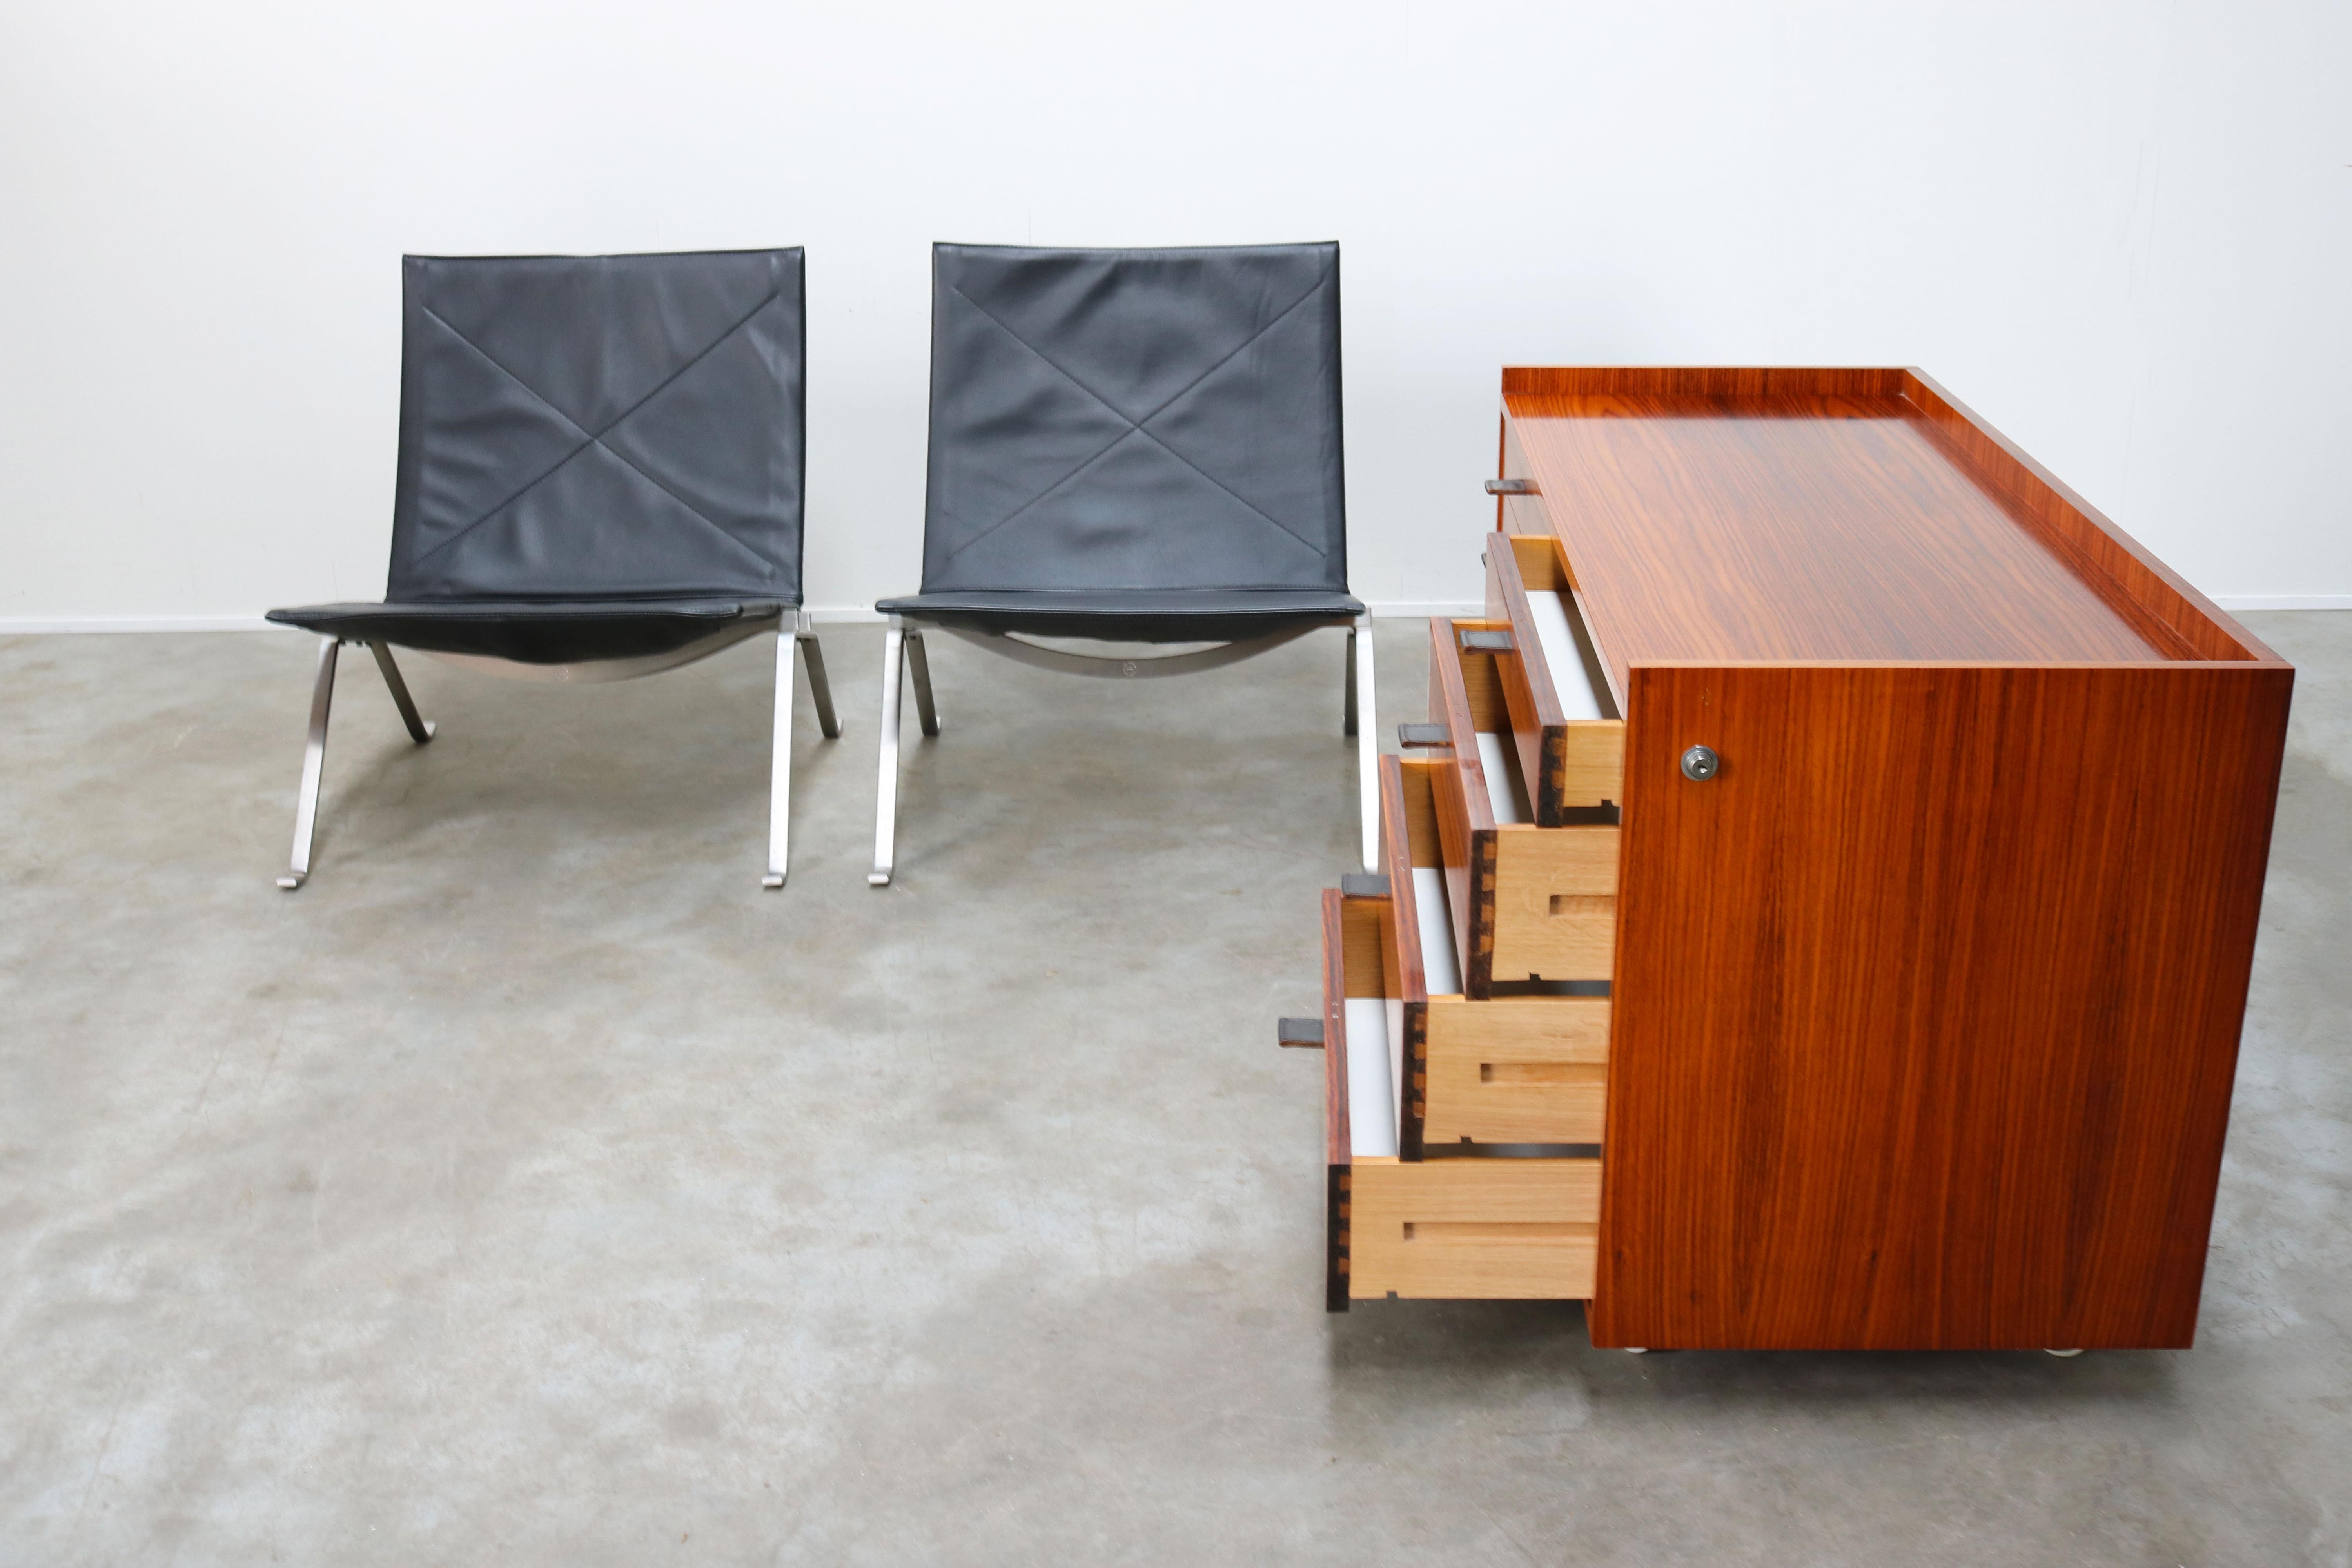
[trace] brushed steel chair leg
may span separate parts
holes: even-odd
[[[428,742],[437,731],[437,724],[422,718],[401,673],[389,646],[382,642],[368,644],[413,742],[421,744]]]
[[[936,705],[929,669],[926,646],[921,632],[909,630],[906,635],[907,659],[912,673],[920,731],[926,738],[936,738],[942,732]]]
[[[289,873],[276,879],[280,889],[296,890],[303,885],[310,870],[316,821],[340,642],[336,637],[325,637],[320,641],[300,780]]]
[[[1380,831],[1379,753],[1371,616],[1364,616],[1350,631],[1349,717],[1358,721],[1351,726],[1356,735],[1360,778],[1360,819],[1363,868],[1375,873],[1379,869]]]
[[[886,629],[882,669],[882,698],[874,864],[868,877],[869,886],[885,887],[891,881],[895,855],[895,820],[899,751],[900,700],[905,631],[895,616]]]
[[[793,693],[793,654],[798,639],[793,631],[780,626],[776,639],[772,701],[772,734],[768,864],[761,885],[768,889],[781,889],[785,883],[788,868]]]

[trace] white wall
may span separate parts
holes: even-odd
[[[399,254],[808,246],[811,301],[810,603],[846,607],[916,585],[921,495],[929,242],[1205,243],[1338,237],[1343,244],[1354,586],[1375,602],[1472,600],[1501,363],[1918,363],[2212,594],[2352,598],[2352,8],[2341,0],[2182,0],[2182,4],[1453,4],[1271,0],[1192,5],[614,4],[411,0],[394,6],[14,0],[0,14],[0,622],[249,616],[270,605],[382,593],[396,404]]]

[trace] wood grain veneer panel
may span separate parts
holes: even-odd
[[[1491,970],[1491,938],[1482,949],[1473,916],[1480,895],[1482,844],[1490,848],[1494,823],[1490,795],[1475,742],[1475,728],[1465,683],[1454,622],[1440,617],[1430,621],[1429,711],[1433,721],[1446,727],[1451,745],[1433,759],[1440,766],[1431,778],[1458,961],[1469,995],[1485,996]]]
[[[2148,640],[2175,658],[2197,660],[2260,659],[2277,663],[2277,656],[2100,512],[1924,374],[1915,370],[1905,372],[1903,392],[1919,421],[1960,468],[2000,499],[2005,507]]]
[[[1413,872],[1412,816],[1417,804],[1433,842],[1436,832],[1423,764],[1417,764],[1410,786],[1417,801],[1409,800],[1405,763],[1394,754],[1383,754],[1378,761],[1382,868],[1391,889],[1382,920],[1383,939],[1388,947],[1383,971],[1391,985],[1387,994],[1401,1000],[1401,1059],[1405,1077],[1401,1098],[1398,1145],[1400,1158],[1409,1162],[1422,1159],[1427,1108],[1427,984],[1420,941],[1420,918]]]
[[[1959,466],[1901,395],[1850,393],[1737,396],[1616,393],[1511,396],[1510,433],[1540,491],[1540,510],[1566,544],[1595,640],[1622,688],[1629,666],[1659,660],[1895,659],[2158,661],[2166,658],[2059,557]]]
[[[1516,651],[1493,657],[1523,774],[1531,794],[1536,823],[1560,826],[1567,812],[1615,804],[1622,790],[1623,723],[1614,719],[1569,721],[1558,696],[1555,677],[1528,596],[1529,590],[1574,595],[1557,537],[1547,532],[1538,537],[1492,535],[1487,549],[1487,624],[1509,626]]]
[[[1347,1311],[1349,1298],[1352,1139],[1349,1123],[1345,1012],[1346,990],[1344,897],[1338,889],[1325,889],[1321,904],[1321,942],[1326,1079],[1324,1102],[1326,1160],[1326,1311]]]
[[[1525,784],[1538,824],[1559,824],[1566,761],[1562,745],[1566,721],[1549,668],[1546,650],[1535,630],[1520,565],[1521,544],[1531,545],[1558,560],[1557,543],[1549,538],[1519,541],[1500,533],[1489,539],[1486,552],[1487,625],[1506,625],[1511,633],[1513,651],[1493,660]]]
[[[1409,1005],[1427,1000],[1426,978],[1418,938],[1419,918],[1412,872],[1415,864],[1440,865],[1433,851],[1434,813],[1429,805],[1428,763],[1416,761],[1411,780],[1433,848],[1428,860],[1416,860],[1412,819],[1416,814],[1408,802],[1408,779],[1405,760],[1392,753],[1380,756],[1377,768],[1381,815],[1381,870],[1388,878],[1391,914],[1385,923],[1392,950],[1387,967],[1397,982],[1393,993]]]
[[[1394,957],[1389,948],[1386,916],[1388,900],[1342,896],[1343,971],[1345,996],[1361,998],[1385,997],[1396,994],[1392,974]]]
[[[1676,395],[1735,398],[1830,396],[1891,397],[1903,394],[1906,371],[1891,367],[1506,367],[1502,373],[1505,395]]]
[[[1402,871],[1414,866],[1441,868],[1444,864],[1433,791],[1435,776],[1447,766],[1444,761],[1426,755],[1397,757],[1404,830],[1392,859]]]
[[[1593,1340],[1608,1345],[1857,1348],[2181,1347],[2191,1342],[2263,885],[2293,670],[2245,663],[2063,668],[1649,667],[1633,669],[1608,1127],[1610,1169]],[[1675,759],[1693,742],[1716,747],[1723,771],[1704,784],[1681,779]]]
[[[1350,1161],[1352,1146],[1349,1119],[1349,1089],[1345,1055],[1345,1002],[1348,980],[1343,894],[1335,888],[1323,892],[1321,909],[1326,1083],[1325,1131],[1327,1163],[1335,1173],[1343,1172]]]

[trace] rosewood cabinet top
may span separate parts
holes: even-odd
[[[1537,497],[1510,502],[1515,531],[1555,531],[1562,540],[1588,618],[1622,688],[1629,664],[1667,661],[2080,662],[2274,661],[2270,652],[2032,461],[1916,371],[1902,369],[1767,370],[1514,369],[1505,371],[1504,474],[1534,480]]]

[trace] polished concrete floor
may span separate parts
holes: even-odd
[[[2352,1542],[2352,615],[2258,617],[2302,673],[2199,1349],[2186,1353],[1813,1355],[1593,1352],[1574,1305],[1379,1303],[1330,1318],[1320,1310],[1319,1056],[1273,1047],[1275,1017],[1316,1008],[1316,899],[1351,858],[1351,752],[1339,736],[1337,634],[1193,680],[1121,684],[1044,676],[948,645],[936,655],[947,737],[910,749],[897,889],[867,889],[878,633],[827,632],[847,738],[801,743],[792,886],[761,891],[770,658],[757,644],[667,678],[601,689],[526,688],[407,661],[440,739],[412,749],[365,658],[345,659],[315,880],[279,893],[312,646],[296,634],[0,639],[0,1562],[14,1563],[903,1563],[2347,1564]],[[1420,713],[1417,625],[1383,634],[1384,728]]]

